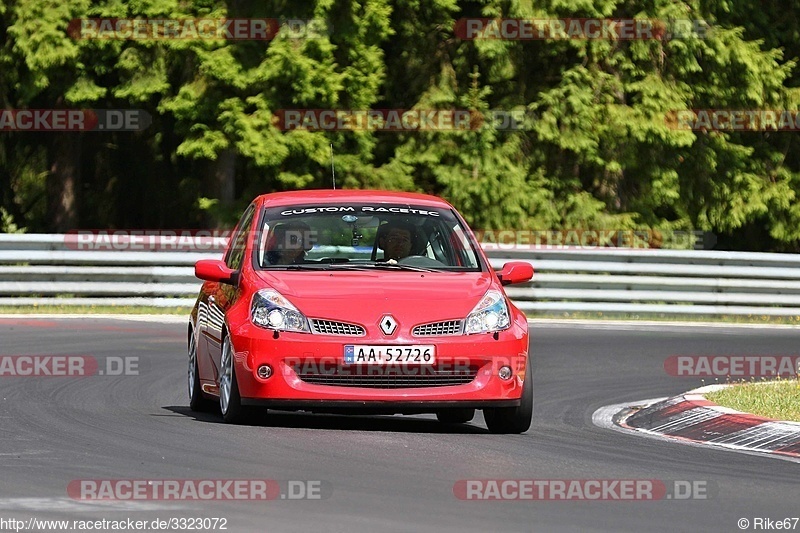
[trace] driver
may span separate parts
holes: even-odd
[[[415,227],[411,223],[397,221],[393,221],[381,226],[381,234],[379,238],[378,245],[384,252],[384,260],[399,260],[411,255],[412,250],[416,233]]]
[[[306,252],[313,247],[310,228],[307,224],[298,221],[281,224],[273,228],[273,233],[268,242],[266,257],[270,264],[277,265],[283,265],[296,264],[304,262]]]

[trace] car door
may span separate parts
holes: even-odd
[[[223,331],[225,326],[225,315],[233,302],[237,291],[237,287],[223,283],[207,282],[206,289],[207,299],[206,303],[208,312],[204,333],[208,349],[209,358],[213,366],[213,373],[214,381],[217,380],[220,364]],[[239,271],[243,264],[248,237],[251,231],[256,210],[256,204],[251,204],[242,216],[231,238],[231,242],[225,258],[226,265],[233,270]]]

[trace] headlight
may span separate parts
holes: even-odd
[[[296,307],[277,291],[273,289],[264,289],[257,292],[252,299],[250,312],[251,320],[255,325],[266,328],[276,330],[302,332],[310,332],[307,319]]]
[[[508,328],[510,324],[510,319],[509,312],[505,297],[500,291],[490,289],[467,317],[465,323],[465,334],[469,334],[491,332],[503,330]]]

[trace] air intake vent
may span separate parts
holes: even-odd
[[[449,321],[442,321],[419,325],[413,328],[412,333],[415,336],[421,337],[436,336],[459,335],[462,333],[462,320],[451,320]]]
[[[318,319],[311,319],[311,325],[313,333],[320,334],[347,336],[365,336],[366,332],[365,328],[359,325],[335,321]]]

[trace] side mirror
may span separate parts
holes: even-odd
[[[227,267],[223,261],[214,259],[204,259],[196,262],[195,267],[195,276],[200,279],[207,281],[217,282],[232,285],[238,284],[238,272]]]
[[[502,270],[498,273],[498,277],[500,280],[502,285],[506,285],[527,282],[533,277],[534,271],[530,263],[524,262],[509,262],[504,264]]]

